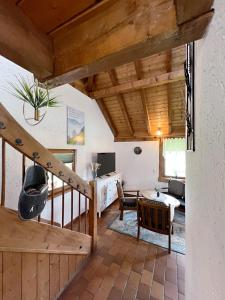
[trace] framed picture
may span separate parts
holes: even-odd
[[[195,61],[194,42],[187,44],[186,55],[186,60],[184,66],[185,75],[186,87],[186,128],[187,146],[187,150],[195,151],[195,121],[194,92],[194,83],[195,79],[194,68]]]
[[[78,110],[70,107],[68,105],[67,110],[67,144],[78,145],[84,145],[85,143],[85,117],[84,112]]]

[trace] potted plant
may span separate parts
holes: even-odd
[[[38,80],[34,80],[33,82],[30,82],[21,77],[22,78],[17,78],[17,84],[13,83],[9,83],[12,89],[11,94],[20,100],[24,101],[23,113],[24,111],[24,117],[26,121],[32,119],[37,123],[33,125],[35,125],[41,121],[44,117],[46,113],[45,111],[45,113],[41,115],[40,113],[40,109],[45,108],[51,107],[56,107],[58,103],[58,102],[55,97],[51,97],[49,93],[49,91],[47,87],[44,88],[40,87],[40,84]],[[34,111],[34,117],[29,119],[25,117],[25,104],[28,104],[33,107]]]

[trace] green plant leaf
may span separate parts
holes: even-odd
[[[12,91],[10,91],[10,95],[11,94],[20,100],[21,100],[29,104],[35,109],[39,109],[45,107],[57,107],[58,104],[57,97],[50,97],[48,89],[44,89],[40,87],[39,86],[39,81],[31,83],[27,80],[26,80],[22,77],[19,78],[17,78],[17,84],[13,83],[9,83],[12,89]]]

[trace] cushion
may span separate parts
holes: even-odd
[[[182,181],[176,180],[170,180],[168,186],[168,193],[178,197],[183,198],[185,197],[185,185]]]
[[[129,207],[136,207],[137,205],[137,198],[122,198],[123,205]]]

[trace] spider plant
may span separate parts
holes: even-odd
[[[12,89],[11,94],[17,98],[30,105],[34,108],[34,119],[35,121],[39,121],[40,117],[40,108],[56,107],[58,103],[58,102],[55,97],[50,97],[48,88],[44,88],[46,89],[40,87],[40,83],[36,79],[35,81],[31,83],[27,80],[21,77],[22,78],[17,78],[18,83],[9,83]]]

